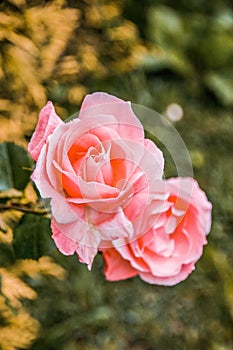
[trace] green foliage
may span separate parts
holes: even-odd
[[[13,247],[17,258],[20,259],[34,259],[38,260],[41,256],[49,255],[54,247],[54,245],[50,237],[51,233],[50,226],[50,220],[42,216],[31,214],[25,214],[20,221],[14,231]]]
[[[26,151],[21,147],[13,143],[4,142],[0,144],[0,191],[9,190],[7,189],[14,188],[20,190],[24,189],[28,183],[31,172],[25,169],[26,168],[30,169],[32,165],[32,161],[29,157]]]
[[[194,80],[198,86],[208,88],[224,106],[233,106],[233,96],[232,92],[233,82],[233,41],[232,37],[233,21],[233,14],[230,8],[226,7],[217,12],[207,16],[199,12],[189,12],[184,15],[179,8],[161,5],[151,6],[148,11],[148,27],[147,34],[149,39],[158,45],[160,49],[152,55],[145,55],[144,62],[145,68],[149,71],[158,72],[164,69],[168,69],[185,78]]]

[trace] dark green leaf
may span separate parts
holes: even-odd
[[[53,242],[51,238],[50,221],[49,219],[42,216],[31,214],[25,214],[14,231],[13,245],[17,258],[26,259],[34,259],[36,260],[45,255],[49,255],[54,246]]]
[[[32,162],[28,155],[27,151],[23,148],[13,143],[4,142],[0,144],[0,191],[7,190],[11,188],[15,188],[19,190],[23,190],[27,184],[29,180],[31,172],[23,168],[32,168]]]
[[[2,243],[1,241],[0,246],[0,266],[2,267],[6,267],[11,265],[15,262],[15,258],[13,250],[11,245],[7,243]]]

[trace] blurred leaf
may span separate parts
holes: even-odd
[[[37,261],[30,259],[25,259],[17,260],[16,264],[12,267],[12,271],[19,275],[28,276],[33,279],[37,279],[36,278],[39,274],[49,276],[51,276],[61,280],[65,278],[66,275],[66,271],[60,266],[54,262],[51,258],[47,256],[43,256]]]
[[[37,297],[37,295],[35,291],[19,278],[8,270],[4,268],[0,268],[0,273],[2,278],[1,283],[1,291],[2,295],[8,299],[12,307],[17,309],[20,308],[21,304],[21,300],[19,299],[25,298],[33,300]]]
[[[32,166],[32,162],[29,157],[26,151],[21,147],[12,143],[4,142],[0,144],[0,191],[7,190],[11,188],[15,188],[18,190],[23,190],[27,184],[29,180],[31,173],[27,170],[25,170],[21,167],[26,167],[30,168]]]
[[[223,8],[222,11],[220,10],[217,15],[216,20],[216,25],[218,25],[220,29],[225,30],[225,29],[230,30],[232,30],[233,28],[233,11],[229,8]]]
[[[182,52],[172,48],[165,50],[163,50],[153,53],[146,53],[142,56],[141,63],[144,68],[148,71],[158,72],[163,70],[168,69],[178,74],[183,76],[188,77],[193,74],[193,67],[185,56]]]
[[[185,30],[183,20],[179,13],[173,9],[169,7],[163,6],[157,6],[151,8],[148,13],[148,19],[149,25],[148,30],[149,38],[157,43],[163,47],[180,47],[184,45],[186,41],[187,32]]]
[[[0,199],[19,198],[23,197],[22,196],[22,192],[17,190],[14,188],[10,188],[10,189],[3,191],[0,192]]]
[[[25,0],[9,0],[9,2],[18,7],[21,7],[25,5]]]
[[[206,84],[208,87],[216,96],[221,102],[223,105],[228,106],[232,106],[233,104],[233,75],[228,74],[228,76],[212,73],[211,73],[206,76],[205,80]]]
[[[25,19],[31,30],[30,34],[32,42],[38,47],[40,47],[40,60],[41,58],[40,74],[48,77],[52,74],[58,59],[63,52],[74,30],[78,25],[80,13],[78,9],[70,8],[60,8],[54,3],[47,6],[40,7],[38,6],[28,8],[25,12]]]
[[[222,279],[222,287],[225,295],[225,299],[228,305],[229,311],[230,312],[232,317],[233,317],[233,269],[228,259],[226,252],[215,249],[214,251],[210,246],[209,250],[209,254],[210,253],[218,272]]]
[[[227,32],[228,31],[223,32],[220,30],[208,28],[206,24],[201,24],[203,25],[199,25],[199,28],[189,28],[194,31],[194,36],[193,45],[190,45],[190,59],[192,59],[195,64],[201,64],[204,69],[208,70],[221,69],[221,68],[225,71],[228,67],[232,66],[233,54],[233,45],[232,34]],[[215,28],[214,24],[212,22],[212,27]]]
[[[23,307],[22,299],[35,300],[38,294],[29,286],[17,276],[8,269],[0,268],[0,324],[1,328],[0,337],[0,349],[8,350],[25,349],[29,349],[30,345],[37,335],[39,330],[39,325],[38,321],[30,316]]]
[[[15,262],[15,258],[13,250],[11,245],[9,244],[0,242],[0,266],[2,267],[6,267],[11,265]]]
[[[16,255],[20,259],[33,259],[38,260],[41,256],[48,255],[54,246],[50,237],[51,236],[50,225],[50,220],[46,218],[41,216],[37,216],[33,214],[25,214],[14,231],[13,245]]]
[[[196,149],[189,151],[190,155],[191,158],[192,162],[192,163],[195,168],[202,168],[205,164],[205,159],[203,154],[200,150]]]

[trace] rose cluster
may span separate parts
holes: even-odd
[[[211,224],[211,205],[205,194],[199,187],[196,181],[190,177],[180,177],[164,180],[163,175],[164,160],[162,153],[152,141],[145,138],[143,127],[133,111],[130,103],[105,93],[94,93],[85,97],[78,117],[66,123],[59,118],[50,102],[41,110],[37,126],[29,144],[28,149],[33,159],[37,162],[32,177],[43,198],[50,198],[52,216],[51,227],[53,240],[60,251],[66,255],[77,254],[80,262],[87,264],[90,270],[96,253],[101,252],[104,260],[106,279],[110,281],[125,279],[138,275],[142,279],[150,284],[173,285],[185,279],[191,272],[202,253]]]

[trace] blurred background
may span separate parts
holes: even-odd
[[[232,350],[233,342],[233,243],[232,239],[233,217],[232,195],[233,191],[232,161],[233,139],[233,13],[230,0],[214,0],[210,2],[202,0],[157,0],[134,1],[130,0],[101,1],[93,0],[56,0],[52,1],[26,0],[3,0],[0,4],[0,142],[12,141],[26,148],[36,124],[39,111],[49,99],[53,101],[58,115],[65,119],[79,110],[83,97],[88,93],[96,91],[105,91],[126,100],[149,107],[165,115],[174,125],[185,142],[193,163],[195,177],[213,204],[213,225],[204,254],[192,275],[185,281],[174,287],[151,286],[136,278],[125,281],[111,283],[105,281],[101,256],[97,257],[91,272],[74,257],[63,257],[50,242],[50,257],[42,257],[38,260],[21,260],[15,255],[12,244],[14,226],[21,217],[11,210],[0,215],[0,350],[26,349],[41,350],[129,350],[165,350],[169,349],[194,350]],[[30,183],[20,195],[23,201],[36,199]],[[166,157],[166,176],[176,176],[174,168]],[[40,228],[50,226],[46,220]]]

